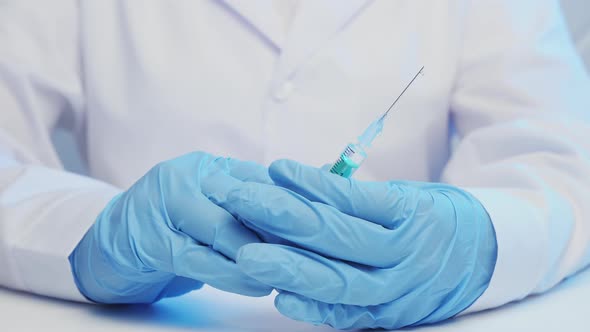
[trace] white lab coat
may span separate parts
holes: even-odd
[[[267,1],[68,0],[50,1],[13,0],[0,3],[0,285],[67,299],[84,300],[75,287],[67,258],[109,198],[128,187],[157,162],[196,150],[264,163],[286,157],[317,166],[333,161],[345,146],[389,105],[415,72],[425,64],[425,73],[400,101],[358,175],[358,179],[442,181],[464,188],[480,199],[494,222],[499,250],[496,268],[489,288],[470,310],[493,307],[546,290],[590,262],[590,81],[567,35],[557,0],[302,1],[289,31]],[[65,172],[49,137],[57,126],[74,131],[91,177]],[[450,144],[453,131],[459,140],[453,150]]]

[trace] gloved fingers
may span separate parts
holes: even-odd
[[[242,218],[237,219],[247,228],[251,230],[265,243],[280,244],[293,245],[294,243],[283,238],[273,234]]]
[[[276,184],[296,192],[313,201],[327,204],[336,208],[344,213],[379,224],[390,229],[394,229],[400,226],[405,220],[411,220],[419,205],[428,205],[429,198],[420,188],[405,184],[397,184],[393,182],[365,182],[344,178],[319,169],[308,166],[289,160],[279,160],[272,163],[269,169],[269,175]]]
[[[186,154],[176,158],[159,163],[157,168],[163,168],[167,171],[174,170],[174,172],[182,174],[185,177],[190,177],[194,175],[195,179],[199,175],[206,175],[212,172],[220,171],[241,181],[248,181],[266,183],[273,183],[268,174],[268,168],[254,162],[247,161],[243,161],[236,159],[216,156],[199,151]]]
[[[239,222],[228,212],[211,201],[201,194],[193,195],[190,193],[181,194],[175,194],[172,199],[168,199],[167,205],[168,215],[171,223],[170,227],[189,236],[199,242],[210,246],[232,260],[235,260],[239,248],[248,243],[260,242],[260,239],[254,233]],[[220,175],[219,177],[224,179],[224,181],[216,181],[220,186],[224,186],[223,182],[228,182],[239,181],[234,179],[228,179],[229,177]]]
[[[409,293],[397,299],[383,304],[371,306],[361,306],[342,304],[334,304],[318,301],[295,293],[287,292],[280,292],[275,299],[275,306],[280,313],[292,319],[315,324],[326,324],[338,329],[354,329],[381,328],[391,330],[414,325],[418,325],[438,322],[452,317],[458,313],[453,307],[457,304],[452,301],[448,301],[448,294],[444,292],[437,292],[429,293],[428,289],[422,289],[416,292]]]
[[[236,264],[211,248],[192,243],[192,244],[183,246],[173,253],[171,271],[167,271],[182,277],[188,278],[200,281],[221,290],[248,296],[266,296],[272,291],[271,287],[256,280],[243,273]]]
[[[194,184],[190,184],[190,179],[181,178],[174,181],[162,181],[164,206],[169,218],[170,228],[174,229],[186,234],[201,243],[209,245],[214,249],[234,260],[238,249],[246,243],[260,242],[259,237],[222,208],[214,203],[225,200],[225,194],[244,182],[230,175],[232,170],[243,172],[242,176],[246,176],[246,169],[252,169],[251,176],[261,173],[261,166],[251,163],[247,163],[225,158],[202,157],[199,176],[194,178]]]
[[[216,205],[220,206],[227,201],[227,194],[235,190],[238,190],[240,186],[244,184],[244,181],[250,181],[256,183],[272,183],[268,175],[267,169],[255,163],[243,162],[232,159],[225,161],[230,164],[229,168],[236,172],[235,176],[228,176],[226,172],[222,171],[211,172],[207,176],[202,178],[200,184],[202,193],[212,202]],[[257,236],[265,242],[272,243],[283,243],[285,241],[277,236],[258,228],[247,221],[239,218],[238,216],[237,221],[242,225],[246,225],[247,232],[254,231]],[[227,257],[235,258],[235,250],[232,250],[232,255]],[[255,240],[250,236],[249,242],[261,242]],[[244,244],[241,240],[238,246],[233,246],[234,249]],[[254,168],[254,173],[247,170]],[[242,229],[240,233],[244,233]]]
[[[411,268],[401,266],[402,273],[388,270],[349,264],[339,260],[333,260],[306,250],[281,245],[265,244],[249,244],[240,249],[237,260],[237,264],[244,273],[263,283],[279,289],[299,294],[309,298],[328,303],[338,303],[364,306],[385,303],[399,297],[417,287],[417,283],[423,282],[423,278],[417,277],[415,272],[410,272],[403,276],[403,270]]]
[[[159,298],[166,298],[180,296],[185,294],[194,290],[200,289],[204,284],[200,281],[184,277],[176,276],[169,282],[161,293]]]
[[[332,304],[314,300],[300,295],[288,292],[281,292],[275,299],[275,306],[280,313],[294,320],[303,321],[314,324],[323,324],[331,326],[337,329],[360,329],[375,328],[396,329],[408,326],[416,323],[428,315],[429,310],[433,310],[430,305],[426,307],[418,301],[413,301],[419,303],[408,303],[409,297],[381,305],[373,306],[360,306],[340,304]]]
[[[227,174],[238,180],[246,182],[254,182],[272,184],[273,182],[268,173],[268,168],[252,161],[244,161],[232,158],[219,158],[215,160],[215,164],[219,167],[225,170]]]
[[[378,267],[388,267],[396,264],[402,259],[409,254],[408,250],[413,239],[406,236],[400,237],[406,233],[392,231],[381,226],[343,213],[328,205],[310,201],[298,194],[277,186],[253,183],[247,183],[230,192],[227,196],[227,201],[220,204],[228,211],[260,229],[310,250],[328,256],[367,265]]]
[[[376,328],[381,326],[375,325],[378,319],[371,308],[375,307],[367,307],[337,304],[331,304],[318,301],[296,294],[289,292],[282,292],[275,297],[275,306],[281,314],[292,319],[318,325],[328,325],[334,328],[343,330],[357,328]]]
[[[150,192],[155,185],[160,190],[164,198],[181,196],[196,196],[202,193],[209,198],[214,197],[220,192],[226,192],[228,187],[247,181],[265,183],[272,183],[266,168],[253,162],[246,162],[228,158],[215,157],[201,152],[193,152],[174,159],[162,162],[149,171],[149,176],[145,181],[136,183],[133,187],[142,187],[143,191]],[[215,190],[219,187],[223,190]]]

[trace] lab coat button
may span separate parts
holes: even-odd
[[[287,100],[292,93],[294,89],[294,86],[292,82],[288,81],[285,82],[276,88],[273,94],[275,100],[279,102],[283,102]]]

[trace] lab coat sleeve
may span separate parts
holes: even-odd
[[[464,36],[456,84],[451,102],[451,116],[461,139],[443,173],[442,180],[466,189],[481,201],[491,217],[496,233],[498,248],[498,259],[489,287],[467,312],[494,307],[545,291],[589,264],[590,254],[590,81],[567,33],[557,0],[475,0],[465,15]]]
[[[61,298],[84,301],[84,297],[78,292],[72,277],[68,256],[106,204],[119,190],[109,185],[86,177],[64,171],[51,140],[51,130],[63,124],[82,132],[84,100],[80,75],[80,62],[77,49],[78,27],[75,1],[55,1],[47,2],[20,0],[0,2],[0,286]]]

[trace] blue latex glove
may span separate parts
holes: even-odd
[[[163,297],[176,296],[201,287],[205,283],[222,290],[252,296],[268,295],[273,288],[262,284],[241,272],[234,262],[239,248],[245,244],[260,242],[258,236],[238,222],[225,210],[211,202],[208,198],[245,181],[255,181],[270,182],[266,168],[253,163],[214,157],[204,153],[192,153],[181,157],[158,164],[125,192],[115,197],[100,214],[94,224],[78,245],[70,257],[73,273],[79,289],[90,300],[105,303],[151,303]]]
[[[497,250],[493,227],[486,211],[476,199],[460,189],[443,184],[408,182],[364,182],[344,178],[290,161],[273,162],[269,170],[270,176],[278,186],[258,183],[239,183],[217,202],[234,215],[240,217],[251,227],[269,232],[290,241],[292,245],[262,244],[249,244],[239,249],[237,265],[248,275],[281,291],[275,300],[276,307],[283,314],[294,319],[341,328],[394,328],[436,322],[449,318],[469,307],[487,288],[495,265]]]

